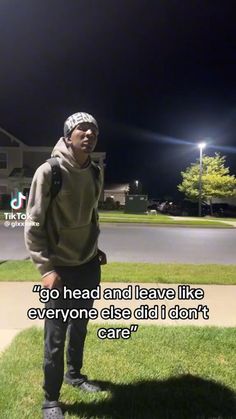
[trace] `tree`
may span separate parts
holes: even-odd
[[[225,167],[226,156],[222,156],[218,153],[215,153],[215,156],[211,157],[203,154],[202,165],[202,200],[209,201],[211,209],[211,216],[212,214],[212,197],[225,197],[236,196],[236,179],[234,175],[230,175],[229,167]],[[199,183],[200,163],[198,158],[197,161],[189,166],[186,170],[181,172],[182,178],[183,178],[182,183],[178,185],[178,190],[184,193],[186,197],[193,200],[197,200],[199,197]]]

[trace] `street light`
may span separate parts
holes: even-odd
[[[198,210],[198,214],[200,218],[202,213],[201,209],[202,199],[202,168],[203,170],[202,163],[202,150],[206,147],[206,143],[202,142],[203,143],[199,143],[198,145],[200,152],[200,161],[199,178],[199,193]]]

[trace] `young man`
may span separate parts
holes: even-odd
[[[106,256],[97,246],[99,231],[97,208],[102,185],[102,174],[100,168],[91,161],[90,155],[96,146],[98,134],[98,124],[92,115],[83,112],[79,112],[67,118],[64,125],[64,135],[57,143],[52,152],[52,156],[57,158],[62,181],[60,189],[55,197],[52,196],[52,168],[48,161],[42,164],[36,171],[32,182],[28,201],[27,214],[31,220],[37,222],[40,226],[26,225],[25,230],[25,243],[33,261],[41,273],[43,287],[51,289],[56,288],[60,289],[64,286],[71,289],[94,289],[100,284],[100,264],[106,263]],[[45,400],[43,406],[43,418],[64,418],[58,401],[64,373],[64,348],[66,333],[68,331],[67,364],[67,371],[64,378],[65,382],[89,392],[100,391],[99,386],[87,380],[87,377],[81,374],[84,344],[88,320],[82,318],[65,322],[61,318],[51,320],[45,319],[44,340],[44,384]],[[61,295],[58,300],[51,300],[46,304],[46,308],[93,308],[93,299],[85,300],[63,300]]]

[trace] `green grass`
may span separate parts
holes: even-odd
[[[85,349],[84,372],[102,384],[105,391],[93,394],[84,393],[67,385],[62,386],[61,399],[64,404],[66,412],[65,417],[72,419],[192,419],[206,419],[210,418],[231,419],[236,418],[236,383],[235,378],[236,356],[236,328],[167,327],[141,326],[129,340],[101,341],[96,336],[97,326],[90,326]],[[43,331],[33,328],[24,331],[16,337],[9,349],[5,351],[0,360],[0,391],[1,419],[41,419],[41,405],[43,398],[41,387],[42,379],[42,359]]]
[[[21,282],[28,281],[40,281],[41,276],[35,267],[33,263],[29,260],[19,261],[15,260],[13,261],[8,261],[0,264],[0,281],[17,281]]]
[[[185,264],[160,264],[138,263],[120,263],[114,262],[103,267],[102,271],[103,273],[103,282],[142,282],[147,283],[151,282],[166,283],[180,283],[203,284],[236,284],[236,265],[217,265],[211,264],[207,265]]]
[[[175,225],[197,226],[206,227],[231,228],[231,226],[226,224],[221,223],[218,219],[212,220],[206,218],[202,219],[190,220],[174,220],[170,217],[166,215],[162,214],[155,215],[135,214],[126,214],[122,212],[114,211],[106,212],[99,212],[99,218],[100,222],[115,223],[140,223],[162,225]]]
[[[216,218],[214,219],[204,218],[193,220],[185,220],[187,219],[179,220],[174,220],[170,217],[166,215],[160,214],[156,215],[134,214],[126,214],[122,212],[116,211],[106,211],[102,212],[99,212],[99,218],[101,223],[123,223],[148,224],[160,226],[160,225],[187,226],[194,227],[217,228],[234,228],[229,224],[222,223]],[[0,211],[0,221],[5,220],[4,215],[4,211]],[[10,212],[10,210],[6,210],[6,212]]]
[[[167,283],[180,283],[203,284],[236,284],[236,265],[215,265],[179,264],[160,264],[138,263],[122,263],[114,262],[102,267],[102,282],[122,282]],[[40,276],[34,265],[29,259],[25,261],[9,261],[0,264],[0,281],[40,281]]]
[[[193,220],[186,220],[186,216],[185,219],[174,220],[169,216],[164,214],[158,213],[157,215],[137,214],[126,214],[122,211],[99,211],[99,218],[101,223],[132,223],[164,225],[182,225],[197,227],[195,226],[207,227],[228,228],[232,228],[232,226],[223,223],[220,221],[236,221],[236,218],[227,218],[207,217]],[[11,212],[11,210],[0,210],[0,221],[5,219],[4,212]]]

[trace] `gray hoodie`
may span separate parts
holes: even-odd
[[[72,266],[84,264],[93,258],[97,253],[97,242],[99,233],[99,229],[97,211],[98,202],[102,186],[102,173],[100,167],[98,176],[95,175],[94,162],[90,162],[88,166],[82,169],[75,159],[71,148],[67,146],[62,137],[55,146],[52,152],[52,157],[57,157],[60,164],[62,176],[62,187],[57,196],[51,201],[50,191],[51,185],[51,166],[47,161],[39,167],[36,171],[33,178],[29,195],[27,210],[27,222],[25,228],[25,244],[30,253],[31,258],[36,265],[42,275],[52,271],[57,266]],[[34,225],[30,225],[29,221],[39,222],[39,226]]]

